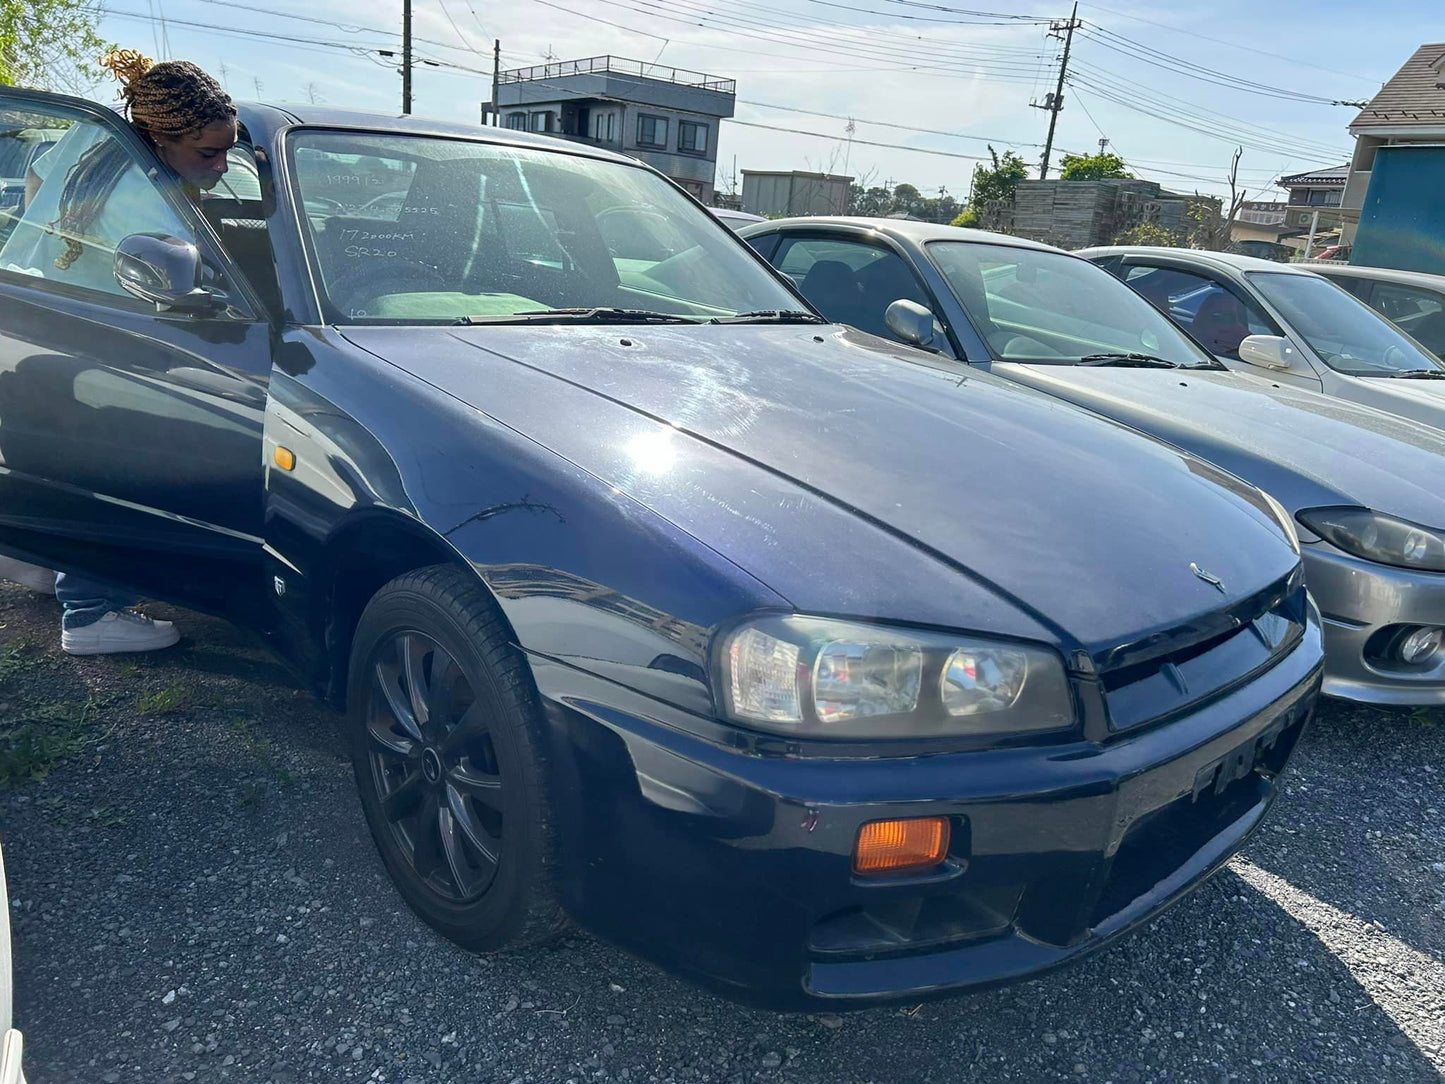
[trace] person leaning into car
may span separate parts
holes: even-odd
[[[17,229],[0,252],[0,267],[79,285],[106,283],[113,273],[108,255],[161,196],[123,148],[94,126],[77,125],[31,165],[26,181],[25,223],[43,224],[43,228]],[[154,63],[135,50],[114,50],[99,60],[119,80],[128,120],[136,132],[152,147],[178,189],[194,202],[216,185],[227,170],[227,153],[237,139],[236,110],[228,94],[213,77],[188,60]],[[180,637],[172,622],[154,620],[126,609],[136,601],[116,586],[69,572],[54,577],[54,591],[63,606],[62,647],[67,653],[85,655],[157,650],[175,644]],[[0,576],[42,589],[49,586],[49,572],[0,557]]]

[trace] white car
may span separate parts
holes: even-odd
[[[0,857],[0,904],[4,904],[0,916],[0,1084],[24,1084],[25,1079],[22,1068],[23,1038],[21,1033],[12,1027],[12,990],[11,944],[9,921],[9,899],[5,883],[2,857]]]
[[[1322,392],[1445,429],[1445,363],[1364,302],[1305,266],[1281,264],[1240,255],[1183,249],[1116,246],[1086,249],[1079,253],[1119,277],[1188,330],[1227,367],[1267,377],[1274,382]]]
[[[709,208],[712,214],[727,226],[736,231],[766,220],[765,217],[742,211],[722,208]]]
[[[1438,357],[1445,358],[1445,275],[1331,263],[1309,264],[1310,269],[1336,283],[1385,316]]]

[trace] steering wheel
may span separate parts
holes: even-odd
[[[365,262],[344,271],[328,287],[333,303],[339,308],[356,310],[378,297],[394,293],[443,291],[449,288],[449,283],[434,267],[405,257],[395,257],[390,259]]]

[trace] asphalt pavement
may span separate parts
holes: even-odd
[[[1232,866],[1143,930],[1078,965],[1011,988],[951,1000],[838,1015],[781,1015],[734,1006],[582,933],[528,954],[481,959],[450,946],[413,917],[392,890],[367,834],[334,715],[308,696],[251,640],[216,620],[154,606],[183,625],[183,645],[151,657],[72,659],[59,655],[56,603],[0,584],[0,730],[14,737],[20,719],[33,736],[20,766],[40,777],[0,783],[0,829],[12,897],[17,1025],[27,1033],[27,1073],[34,1082],[352,1081],[544,1084],[778,1081],[817,1084],[912,1081],[1437,1081],[1445,1060],[1445,716],[1326,706],[1305,739],[1272,818]]]

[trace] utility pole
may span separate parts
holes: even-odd
[[[492,81],[492,101],[491,106],[493,126],[501,126],[500,111],[498,96],[499,92],[500,68],[500,39],[494,39],[494,67]]]
[[[1040,181],[1047,178],[1058,115],[1063,109],[1063,91],[1074,30],[1081,25],[1077,17],[1077,3],[1075,1],[1070,19],[1065,24],[1051,23],[1051,36],[1057,37],[1063,32],[1064,48],[1055,92],[1046,96],[1043,104],[1030,103],[1036,107],[1050,112],[1051,117],[1040,169]]]
[[[1109,144],[1107,137],[1102,137],[1098,140],[1099,152],[1101,156],[1105,153],[1106,149]]]
[[[402,57],[402,114],[412,113],[412,0],[403,0],[403,34]]]

